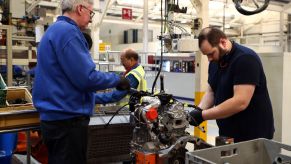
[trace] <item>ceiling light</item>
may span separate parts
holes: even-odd
[[[117,3],[120,5],[128,6],[137,7],[143,7],[143,2],[145,1],[141,0],[117,0]]]
[[[181,23],[187,23],[188,21],[184,19],[185,20],[181,20]]]
[[[223,2],[213,1],[209,1],[209,9],[212,10],[216,10],[224,7],[224,3]]]
[[[121,25],[121,24],[126,25],[134,26],[138,26],[142,27],[143,26],[143,22],[137,22],[129,21],[118,19],[107,19],[109,18],[103,20],[104,23],[111,23]],[[160,24],[155,22],[148,22],[149,27],[160,27]]]
[[[230,24],[225,24],[224,27],[228,29],[230,29]]]

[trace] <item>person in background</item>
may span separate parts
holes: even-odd
[[[17,65],[13,65],[12,67],[13,75],[14,79],[16,77],[23,77],[25,76],[25,72],[23,68],[21,66]],[[5,65],[1,65],[0,68],[0,72],[3,76],[7,76],[7,66]]]
[[[40,117],[40,123],[43,140],[48,149],[48,162],[51,164],[77,164],[86,163],[87,141],[88,136],[87,131],[90,118],[93,112],[94,105],[94,93],[99,90],[115,87],[120,90],[129,90],[129,84],[128,80],[113,73],[105,73],[95,70],[96,66],[93,61],[89,52],[87,43],[81,31],[85,29],[91,21],[94,15],[93,6],[93,0],[61,0],[61,7],[63,15],[58,17],[56,22],[48,27],[38,46],[37,65],[35,71],[35,76],[33,88],[33,102],[35,107],[39,113]]]
[[[124,67],[128,73],[123,75],[124,76],[130,81],[130,87],[138,90],[139,91],[146,91],[147,87],[146,80],[144,79],[145,73],[143,67],[138,64],[138,54],[132,49],[125,49],[121,54],[121,63]],[[101,93],[96,93],[95,96],[95,103],[98,104],[104,104],[117,102],[123,99],[128,93],[128,91],[125,91],[115,90],[111,92]],[[88,44],[89,50],[92,48],[93,41],[90,35],[86,33],[83,33],[84,36]]]
[[[238,142],[260,138],[272,139],[275,130],[272,107],[268,92],[266,78],[260,58],[254,51],[235,42],[228,39],[226,35],[219,29],[209,27],[202,30],[198,37],[199,47],[202,53],[207,56],[209,61],[208,82],[208,87],[204,96],[198,106],[204,110],[195,109],[190,112],[191,119],[190,124],[196,126],[205,120],[215,119],[219,128],[219,135],[222,136],[234,138],[234,142]]]
[[[142,66],[138,64],[139,58],[138,53],[132,49],[126,49],[121,52],[120,57],[121,63],[124,67],[126,71],[123,74],[124,77],[129,80],[130,84],[130,87],[138,90],[139,91],[146,91],[147,89],[147,84],[145,78],[145,72]],[[123,98],[128,94],[128,91],[113,90],[115,91],[104,93],[96,93],[95,96],[95,103],[98,104],[102,104],[111,103],[119,101]]]
[[[82,33],[88,45],[88,49],[91,50],[93,43],[93,41],[90,35],[84,32]]]

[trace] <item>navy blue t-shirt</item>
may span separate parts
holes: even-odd
[[[215,99],[214,100],[215,105],[219,105],[226,100],[233,97],[233,89],[234,85],[245,84],[251,84],[255,85],[255,89],[254,94],[247,108],[243,111],[224,119],[217,119],[217,123],[219,128],[219,135],[222,136],[232,137],[237,142],[259,138],[265,138],[272,139],[274,132],[274,124],[272,107],[267,88],[266,79],[260,58],[258,56],[253,50],[233,42],[233,47],[230,53],[224,56],[219,63],[214,62],[210,62],[209,67],[209,75],[208,82],[213,90]]]

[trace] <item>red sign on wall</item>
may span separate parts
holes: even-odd
[[[132,9],[126,8],[122,8],[122,19],[132,20]]]

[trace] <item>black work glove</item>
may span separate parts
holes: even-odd
[[[192,110],[189,114],[189,124],[196,127],[200,125],[204,120],[202,116],[202,109],[200,108],[194,108],[194,110]]]
[[[130,90],[130,84],[129,80],[124,77],[121,76],[120,79],[119,83],[117,84],[116,89],[119,90],[123,91],[126,90]]]

